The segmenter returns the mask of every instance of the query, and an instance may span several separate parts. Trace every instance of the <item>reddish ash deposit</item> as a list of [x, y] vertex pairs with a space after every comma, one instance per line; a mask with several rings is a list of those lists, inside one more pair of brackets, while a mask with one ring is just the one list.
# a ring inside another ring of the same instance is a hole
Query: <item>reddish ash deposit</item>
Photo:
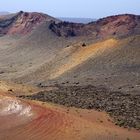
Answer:
[[[63, 107], [58, 107], [51, 105], [47, 104], [43, 106], [38, 103], [31, 103], [20, 100], [14, 97], [8, 97], [3, 94], [3, 96], [1, 93], [0, 98], [0, 125], [1, 123], [0, 132], [0, 140], [10, 139], [11, 140], [32, 140], [30, 139], [37, 140], [98, 140], [126, 140], [128, 137], [134, 140], [139, 140], [140, 134], [139, 132], [125, 130], [121, 128], [115, 127], [111, 122], [107, 122], [106, 114], [105, 116], [104, 114], [94, 111], [92, 112], [94, 113], [89, 113], [89, 111], [78, 111], [78, 115], [74, 110], [75, 109], [70, 109], [70, 110], [69, 114]], [[99, 122], [95, 121], [99, 115], [103, 122]], [[82, 116], [81, 114], [83, 114], [83, 118]]]

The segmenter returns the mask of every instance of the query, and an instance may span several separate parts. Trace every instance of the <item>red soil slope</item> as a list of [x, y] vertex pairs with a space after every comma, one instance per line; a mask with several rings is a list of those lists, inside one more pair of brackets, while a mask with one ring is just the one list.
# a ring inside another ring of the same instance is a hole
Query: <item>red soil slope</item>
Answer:
[[92, 117], [90, 113], [88, 116], [88, 112], [81, 112], [82, 115], [83, 113], [83, 117], [80, 117], [74, 113], [72, 108], [71, 113], [66, 112], [66, 110], [61, 107], [57, 107], [52, 105], [49, 105], [43, 106], [36, 103], [31, 103], [16, 99], [16, 98], [12, 97], [8, 97], [1, 93], [0, 98], [0, 123], [1, 124], [0, 131], [0, 139], [3, 140], [26, 140], [62, 140], [117, 140], [126, 140], [128, 139], [139, 140], [140, 134], [140, 133], [133, 131], [124, 130], [124, 129], [116, 127], [110, 123], [105, 123], [105, 125], [100, 122], [96, 122], [97, 116], [98, 116], [104, 120], [106, 116], [101, 113], [95, 112], [93, 111]]

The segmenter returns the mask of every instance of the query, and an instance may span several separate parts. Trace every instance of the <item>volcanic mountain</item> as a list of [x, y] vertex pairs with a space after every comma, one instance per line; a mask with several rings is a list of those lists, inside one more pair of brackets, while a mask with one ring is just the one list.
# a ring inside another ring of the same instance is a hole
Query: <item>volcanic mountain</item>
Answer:
[[45, 14], [39, 13], [33, 12], [35, 13], [29, 13], [21, 11], [19, 12], [20, 13], [3, 16], [0, 19], [0, 28], [1, 26], [0, 34], [25, 34], [30, 32], [36, 27], [44, 22], [52, 21], [52, 23], [50, 23], [49, 29], [54, 32], [57, 36], [65, 36], [65, 37], [82, 36], [102, 37], [104, 38], [108, 36], [124, 36], [132, 34], [139, 34], [139, 28], [140, 16], [132, 15], [128, 14], [122, 15], [113, 16], [101, 19], [98, 20], [87, 24], [74, 23], [66, 22], [61, 22], [57, 19]]

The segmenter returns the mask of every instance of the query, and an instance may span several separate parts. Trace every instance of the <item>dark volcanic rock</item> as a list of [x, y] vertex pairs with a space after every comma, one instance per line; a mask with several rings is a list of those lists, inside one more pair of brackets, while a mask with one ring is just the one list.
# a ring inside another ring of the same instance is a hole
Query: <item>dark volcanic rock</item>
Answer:
[[121, 92], [116, 92], [110, 91], [105, 88], [101, 87], [95, 87], [90, 85], [88, 86], [71, 86], [67, 87], [63, 86], [59, 86], [57, 90], [56, 89], [51, 91], [43, 91], [31, 96], [21, 96], [19, 97], [30, 99], [37, 100], [45, 102], [51, 102], [67, 106], [68, 107], [74, 107], [86, 109], [95, 109], [105, 111], [107, 112], [114, 118], [116, 125], [127, 127], [132, 127], [140, 130], [140, 95], [137, 95], [125, 94]]

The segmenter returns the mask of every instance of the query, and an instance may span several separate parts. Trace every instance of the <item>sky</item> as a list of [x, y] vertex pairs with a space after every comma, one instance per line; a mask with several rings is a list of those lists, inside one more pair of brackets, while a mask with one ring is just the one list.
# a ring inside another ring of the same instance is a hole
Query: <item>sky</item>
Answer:
[[21, 10], [24, 11], [33, 12], [33, 11], [37, 12], [41, 12], [46, 13], [52, 16], [57, 17], [69, 17], [88, 18], [100, 18], [112, 15], [129, 13], [130, 14], [135, 14], [140, 15], [140, 0], [5, 0], [1, 0], [0, 5], [0, 11], [17, 12]]

